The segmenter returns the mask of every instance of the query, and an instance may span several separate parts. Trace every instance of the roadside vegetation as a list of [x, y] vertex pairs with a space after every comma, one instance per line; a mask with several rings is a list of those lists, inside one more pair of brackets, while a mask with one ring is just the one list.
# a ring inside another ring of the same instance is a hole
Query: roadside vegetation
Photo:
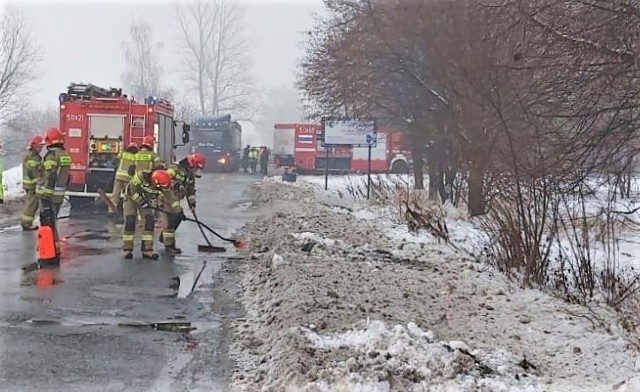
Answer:
[[[601, 299], [619, 312], [629, 330], [636, 332], [639, 280], [636, 272], [639, 255], [624, 248], [638, 238], [638, 169], [640, 82], [640, 6], [637, 2], [554, 0], [514, 0], [505, 2], [447, 1], [416, 1], [326, 0], [327, 14], [310, 33], [299, 84], [306, 94], [308, 109], [320, 115], [376, 118], [380, 124], [401, 129], [410, 137], [414, 162], [413, 181], [377, 181], [374, 187], [377, 198], [394, 207], [407, 224], [447, 240], [444, 203], [463, 208], [486, 239], [482, 251], [477, 255], [523, 286], [544, 288], [570, 301], [585, 304]], [[350, 189], [358, 197], [360, 184]]]

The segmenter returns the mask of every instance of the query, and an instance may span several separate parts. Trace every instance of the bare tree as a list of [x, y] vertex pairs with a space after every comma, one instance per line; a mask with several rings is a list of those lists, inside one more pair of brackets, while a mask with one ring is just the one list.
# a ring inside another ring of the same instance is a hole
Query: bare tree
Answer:
[[30, 138], [35, 135], [43, 135], [45, 128], [59, 125], [59, 111], [57, 107], [53, 106], [45, 108], [39, 108], [28, 106], [22, 108], [5, 121], [4, 127], [2, 135], [5, 165], [9, 167], [17, 165], [21, 162], [21, 156]]
[[6, 120], [11, 114], [11, 109], [14, 105], [19, 92], [23, 88], [37, 76], [36, 71], [41, 58], [39, 48], [34, 44], [30, 28], [19, 10], [9, 6], [4, 6], [0, 20], [0, 120]]
[[255, 112], [253, 98], [255, 93], [250, 72], [252, 65], [250, 57], [247, 55], [249, 48], [243, 33], [243, 14], [241, 8], [234, 2], [226, 0], [205, 1], [195, 0], [189, 3], [180, 3], [175, 6], [185, 53], [184, 59], [185, 79], [197, 90], [199, 107], [201, 114], [215, 114], [227, 112], [237, 113], [238, 117], [251, 118]]
[[122, 77], [122, 81], [126, 89], [135, 97], [140, 98], [148, 96], [152, 94], [163, 96], [165, 92], [161, 91], [161, 78], [163, 71], [159, 59], [158, 52], [163, 46], [161, 42], [153, 42], [152, 28], [146, 21], [140, 20], [132, 22], [129, 28], [130, 38], [129, 42], [125, 43], [123, 50], [126, 63], [126, 67]]

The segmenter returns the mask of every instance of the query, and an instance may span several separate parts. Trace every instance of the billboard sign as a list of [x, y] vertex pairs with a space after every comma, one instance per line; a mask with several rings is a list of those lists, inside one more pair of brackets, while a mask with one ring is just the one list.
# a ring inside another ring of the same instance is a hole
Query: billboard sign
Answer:
[[323, 141], [322, 145], [349, 145], [355, 147], [375, 147], [377, 138], [376, 132], [375, 121], [369, 120], [337, 119], [323, 119], [322, 123], [323, 135]]

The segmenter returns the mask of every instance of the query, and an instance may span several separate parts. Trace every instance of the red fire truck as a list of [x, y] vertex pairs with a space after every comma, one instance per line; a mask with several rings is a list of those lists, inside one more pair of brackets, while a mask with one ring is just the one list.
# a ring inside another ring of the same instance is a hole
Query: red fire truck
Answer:
[[[274, 124], [274, 142], [272, 152], [276, 167], [294, 166], [299, 173], [309, 174], [325, 171], [326, 152], [321, 143], [321, 126], [310, 124]], [[371, 171], [375, 173], [408, 173], [411, 167], [410, 153], [403, 143], [402, 133], [396, 131], [386, 130], [379, 130], [377, 134], [377, 146], [372, 148], [371, 161]], [[368, 148], [353, 148], [349, 146], [337, 146], [329, 148], [329, 172], [366, 172], [368, 168]]]
[[[173, 120], [174, 110], [172, 104], [163, 99], [150, 96], [139, 102], [122, 94], [122, 90], [113, 88], [105, 89], [89, 84], [81, 84], [71, 83], [66, 93], [59, 94], [60, 108], [60, 130], [65, 136], [65, 146], [73, 161], [71, 169], [70, 183], [67, 192], [72, 208], [92, 205], [95, 199], [99, 197], [98, 189], [111, 193], [115, 171], [115, 161], [118, 153], [130, 143], [134, 142], [140, 144], [144, 136], [153, 135], [155, 140], [154, 149], [164, 162], [173, 162], [176, 144], [175, 129], [179, 124]], [[182, 123], [182, 144], [189, 142], [189, 125]]]

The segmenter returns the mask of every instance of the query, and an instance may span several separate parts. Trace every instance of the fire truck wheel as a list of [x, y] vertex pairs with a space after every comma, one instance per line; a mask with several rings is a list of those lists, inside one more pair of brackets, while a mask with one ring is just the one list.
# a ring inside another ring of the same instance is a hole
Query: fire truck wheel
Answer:
[[406, 162], [401, 160], [397, 160], [399, 161], [395, 161], [392, 165], [391, 172], [395, 174], [408, 174], [409, 170], [408, 166]]

